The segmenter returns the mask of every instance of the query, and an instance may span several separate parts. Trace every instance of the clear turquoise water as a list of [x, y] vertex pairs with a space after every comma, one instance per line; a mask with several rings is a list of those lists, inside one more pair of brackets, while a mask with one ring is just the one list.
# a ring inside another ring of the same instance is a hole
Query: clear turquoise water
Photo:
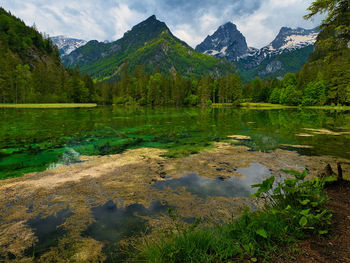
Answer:
[[251, 136], [252, 140], [242, 142], [253, 150], [268, 151], [278, 148], [280, 144], [307, 145], [313, 146], [313, 149], [299, 149], [300, 154], [317, 155], [327, 155], [350, 158], [350, 135], [342, 135], [338, 136], [317, 134], [312, 137], [297, 137], [296, 133], [305, 133], [304, 128], [326, 129], [343, 132], [350, 131], [350, 112], [338, 111], [301, 109], [265, 110], [237, 109], [160, 108], [119, 108], [110, 106], [87, 109], [0, 109], [0, 179], [22, 175], [27, 172], [42, 171], [58, 163], [72, 163], [78, 161], [78, 155], [100, 155], [118, 153], [130, 148], [145, 147], [157, 147], [169, 149], [168, 156], [174, 157], [197, 152], [210, 145], [213, 141], [224, 141], [228, 135], [238, 134]]

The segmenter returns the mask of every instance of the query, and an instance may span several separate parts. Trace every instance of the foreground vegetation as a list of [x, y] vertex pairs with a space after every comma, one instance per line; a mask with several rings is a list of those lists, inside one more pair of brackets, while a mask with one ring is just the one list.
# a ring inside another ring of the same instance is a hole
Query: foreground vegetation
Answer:
[[[264, 262], [280, 251], [281, 246], [289, 246], [294, 244], [299, 240], [312, 235], [325, 235], [330, 230], [332, 213], [326, 208], [327, 196], [324, 190], [325, 179], [316, 178], [310, 181], [305, 180], [307, 172], [286, 171], [285, 172], [294, 176], [294, 178], [285, 179], [284, 182], [274, 185], [275, 177], [270, 177], [261, 184], [251, 186], [259, 188], [253, 196], [265, 202], [263, 209], [253, 212], [246, 210], [239, 218], [225, 224], [221, 224], [217, 221], [209, 223], [197, 219], [195, 223], [187, 227], [181, 227], [174, 216], [174, 228], [155, 239], [147, 239], [139, 248], [136, 260], [144, 260], [148, 262], [233, 262], [245, 260]], [[169, 215], [175, 215], [172, 211]]]

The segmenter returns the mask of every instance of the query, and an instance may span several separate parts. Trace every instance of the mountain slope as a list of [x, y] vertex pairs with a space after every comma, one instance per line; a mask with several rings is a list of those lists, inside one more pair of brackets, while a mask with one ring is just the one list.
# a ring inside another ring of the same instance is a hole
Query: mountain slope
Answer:
[[233, 23], [227, 23], [219, 28], [212, 36], [208, 36], [201, 44], [196, 47], [197, 50], [203, 53], [212, 55], [216, 57], [223, 57], [230, 61], [236, 61], [243, 76], [249, 80], [257, 76], [265, 78], [282, 76], [288, 72], [295, 72], [299, 70], [303, 64], [307, 61], [308, 57], [313, 51], [313, 46], [319, 32], [315, 29], [306, 30], [308, 29], [298, 28], [294, 29], [286, 27], [282, 27], [275, 39], [268, 45], [260, 49], [247, 46], [245, 38]]
[[50, 38], [54, 45], [56, 45], [58, 48], [61, 56], [67, 55], [69, 54], [76, 49], [86, 44], [88, 42], [87, 41], [79, 39], [71, 38], [60, 35], [61, 36], [57, 36], [51, 37]]
[[8, 13], [4, 9], [0, 8], [0, 103], [64, 102], [85, 102], [90, 100], [93, 92], [94, 87], [91, 79], [87, 76], [81, 77], [78, 71], [71, 71], [65, 68], [62, 64], [59, 57], [59, 52], [50, 39], [46, 39], [33, 27], [26, 26], [24, 22]]
[[119, 74], [121, 65], [128, 59], [131, 71], [137, 65], [144, 64], [148, 71], [152, 71], [156, 68], [163, 72], [168, 73], [174, 69], [182, 74], [189, 76], [193, 75], [197, 76], [208, 73], [215, 74], [222, 74], [228, 72], [235, 72], [236, 68], [233, 64], [214, 58], [210, 56], [201, 54], [195, 51], [184, 42], [175, 37], [164, 23], [157, 20], [155, 16], [151, 17], [135, 26], [129, 31], [124, 34], [123, 38], [111, 43], [103, 43], [96, 41], [90, 41], [84, 46], [77, 49], [67, 56], [63, 57], [63, 63], [71, 68], [78, 65], [81, 70], [100, 80], [104, 79], [108, 79]]
[[312, 45], [301, 48], [293, 50], [272, 56], [261, 61], [261, 63], [247, 70], [244, 70], [245, 65], [243, 60], [238, 61], [237, 64], [241, 70], [241, 74], [244, 79], [249, 80], [254, 79], [255, 75], [261, 78], [273, 77], [272, 78], [285, 76], [284, 75], [289, 72], [295, 72], [299, 71], [302, 66], [307, 62], [309, 55], [313, 52], [314, 48]]

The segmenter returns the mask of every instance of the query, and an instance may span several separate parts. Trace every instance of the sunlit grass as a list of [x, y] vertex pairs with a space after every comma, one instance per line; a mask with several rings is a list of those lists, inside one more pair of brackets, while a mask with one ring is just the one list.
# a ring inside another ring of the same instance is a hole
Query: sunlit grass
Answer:
[[0, 108], [90, 108], [95, 107], [98, 105], [94, 103], [51, 103], [53, 104], [47, 103], [49, 104], [0, 104]]
[[277, 109], [284, 108], [291, 108], [294, 106], [288, 106], [279, 104], [263, 103], [253, 103], [249, 102], [251, 103], [241, 103], [240, 106], [243, 107], [264, 109], [267, 108], [279, 108]]
[[328, 110], [350, 110], [350, 106], [304, 106], [306, 107], [302, 107], [305, 108], [315, 109]]

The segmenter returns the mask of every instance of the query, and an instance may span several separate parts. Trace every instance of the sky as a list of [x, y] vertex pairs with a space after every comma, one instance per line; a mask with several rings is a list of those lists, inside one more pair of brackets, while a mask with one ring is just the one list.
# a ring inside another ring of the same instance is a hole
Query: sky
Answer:
[[282, 26], [312, 28], [320, 25], [321, 17], [318, 17], [311, 21], [304, 21], [303, 16], [307, 13], [306, 8], [311, 4], [312, 0], [0, 0], [0, 6], [9, 11], [14, 15], [20, 18], [29, 26], [35, 24], [39, 31], [47, 33], [51, 36], [62, 35], [86, 40], [113, 41], [122, 37], [124, 33], [140, 22], [154, 14], [160, 20], [166, 23], [174, 35], [183, 40], [193, 47], [202, 42], [206, 36], [214, 33], [219, 26], [229, 21], [234, 23], [246, 38], [249, 46], [260, 48], [270, 43], [275, 37]]

